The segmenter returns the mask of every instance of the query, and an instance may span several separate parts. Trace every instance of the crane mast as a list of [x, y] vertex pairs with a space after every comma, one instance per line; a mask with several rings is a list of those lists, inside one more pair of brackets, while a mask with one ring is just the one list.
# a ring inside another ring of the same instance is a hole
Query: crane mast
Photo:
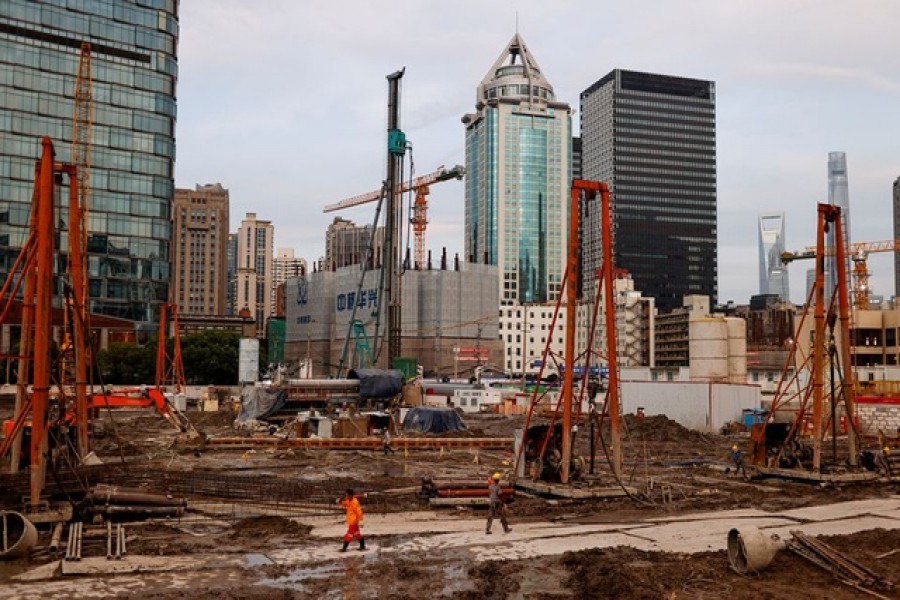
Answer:
[[89, 209], [91, 156], [93, 121], [93, 105], [91, 51], [89, 42], [82, 42], [78, 70], [75, 86], [73, 120], [72, 153], [72, 160], [77, 170], [76, 181], [81, 214], [81, 230], [77, 232], [82, 238], [82, 247], [87, 248], [87, 214]]
[[382, 304], [387, 304], [387, 332], [388, 350], [385, 363], [388, 369], [393, 363], [393, 359], [401, 355], [401, 272], [399, 268], [400, 248], [400, 173], [406, 149], [405, 135], [399, 128], [400, 100], [399, 87], [405, 68], [387, 76], [389, 84], [388, 111], [388, 144], [386, 188], [386, 213], [385, 240], [383, 250], [383, 293]]

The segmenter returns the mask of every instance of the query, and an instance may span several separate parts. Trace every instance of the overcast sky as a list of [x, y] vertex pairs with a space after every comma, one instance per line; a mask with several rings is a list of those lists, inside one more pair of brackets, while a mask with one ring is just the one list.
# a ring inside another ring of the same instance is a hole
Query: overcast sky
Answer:
[[[463, 114], [474, 111], [476, 87], [517, 27], [561, 100], [571, 104], [577, 134], [579, 93], [615, 67], [714, 80], [717, 85], [719, 300], [746, 303], [758, 290], [757, 214], [775, 209], [786, 212], [788, 250], [815, 244], [816, 202], [827, 202], [827, 153], [838, 150], [847, 152], [853, 242], [892, 239], [892, 182], [900, 173], [900, 2], [892, 0], [698, 0], [625, 2], [579, 1], [429, 1], [182, 0], [180, 19], [176, 186], [220, 182], [231, 191], [231, 230], [236, 230], [247, 211], [274, 222], [277, 247], [290, 247], [311, 262], [324, 254], [324, 229], [338, 213], [363, 225], [374, 218], [374, 205], [323, 215], [323, 205], [378, 188], [385, 176], [386, 75], [404, 67], [401, 125], [413, 147], [416, 172], [423, 175], [440, 165], [464, 164]], [[436, 257], [444, 245], [450, 254], [463, 252], [464, 184], [454, 181], [432, 187], [426, 245]], [[892, 253], [871, 256], [873, 292], [891, 297], [894, 289]], [[791, 300], [804, 301], [806, 262], [791, 265]]]

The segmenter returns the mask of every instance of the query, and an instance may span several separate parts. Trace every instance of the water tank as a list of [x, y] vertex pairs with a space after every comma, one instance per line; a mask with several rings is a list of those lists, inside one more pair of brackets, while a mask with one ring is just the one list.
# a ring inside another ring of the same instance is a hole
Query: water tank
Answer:
[[691, 380], [720, 380], [728, 378], [728, 336], [726, 323], [724, 318], [702, 318], [689, 321], [689, 347]]
[[731, 317], [725, 317], [728, 342], [728, 377], [730, 382], [735, 383], [747, 383], [747, 361], [746, 322], [743, 318]]

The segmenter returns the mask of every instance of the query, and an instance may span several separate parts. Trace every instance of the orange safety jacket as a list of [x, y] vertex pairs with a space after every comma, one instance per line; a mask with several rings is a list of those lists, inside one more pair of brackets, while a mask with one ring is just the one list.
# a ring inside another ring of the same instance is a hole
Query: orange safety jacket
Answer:
[[346, 520], [348, 525], [352, 525], [359, 524], [363, 519], [363, 512], [360, 504], [357, 498], [353, 496], [353, 498], [341, 500], [340, 504], [346, 509]]

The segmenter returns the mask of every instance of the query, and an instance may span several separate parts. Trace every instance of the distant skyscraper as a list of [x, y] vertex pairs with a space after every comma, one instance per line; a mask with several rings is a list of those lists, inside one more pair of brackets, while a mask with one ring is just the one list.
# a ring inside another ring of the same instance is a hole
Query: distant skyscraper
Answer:
[[275, 256], [273, 260], [273, 275], [272, 280], [273, 292], [272, 296], [273, 300], [273, 305], [271, 309], [271, 314], [276, 314], [275, 300], [277, 287], [286, 282], [288, 278], [298, 277], [306, 272], [306, 260], [302, 258], [295, 258], [295, 253], [293, 248], [278, 248]]
[[167, 301], [170, 278], [171, 206], [173, 196], [178, 30], [178, 4], [176, 0], [52, 1], [0, 0], [0, 281], [5, 279], [28, 235], [35, 162], [40, 154], [41, 137], [48, 134], [54, 142], [57, 162], [72, 162], [73, 98], [81, 43], [91, 44], [93, 124], [87, 250], [86, 260], [89, 280], [89, 308], [92, 312], [136, 321], [143, 331], [154, 335], [160, 304]]
[[[894, 226], [893, 231], [895, 240], [900, 238], [900, 176], [893, 183], [893, 206]], [[895, 275], [895, 296], [900, 298], [900, 253], [894, 251]]]
[[[367, 259], [372, 237], [372, 225], [360, 226], [347, 219], [336, 217], [326, 230], [326, 241], [325, 264], [320, 266], [323, 270], [333, 271], [343, 267], [361, 264]], [[369, 268], [374, 268], [380, 264], [384, 239], [384, 228], [380, 226], [375, 231], [374, 247], [372, 249], [372, 260], [369, 264]]]
[[506, 46], [477, 88], [476, 112], [462, 117], [466, 132], [465, 251], [469, 261], [497, 265], [500, 279], [499, 293], [501, 304], [537, 303], [555, 300], [559, 293], [565, 265], [571, 164], [571, 111], [568, 105], [556, 100], [553, 89], [518, 32]]
[[759, 294], [777, 294], [783, 301], [790, 301], [788, 271], [782, 262], [781, 255], [785, 250], [785, 217], [784, 212], [761, 213], [758, 218], [759, 232]]
[[[707, 295], [715, 303], [717, 296], [717, 202], [715, 82], [615, 69], [581, 93], [582, 174], [585, 179], [609, 182], [613, 197], [613, 243], [616, 267], [627, 269], [633, 277], [635, 289], [654, 299], [661, 312], [682, 307], [684, 295]], [[596, 288], [594, 274], [601, 266], [602, 258], [600, 210], [589, 210], [583, 222], [582, 273], [584, 297], [592, 299]]]
[[173, 299], [182, 314], [222, 315], [226, 313], [227, 255], [227, 242], [229, 227], [229, 192], [218, 183], [210, 185], [197, 185], [195, 190], [176, 188], [173, 209]]
[[[845, 268], [848, 278], [851, 274], [849, 248], [851, 242], [848, 176], [846, 156], [845, 152], [830, 152], [828, 156], [828, 198], [829, 204], [840, 206], [842, 210], [843, 226], [846, 259]], [[825, 276], [826, 280], [825, 284], [826, 302], [830, 299], [836, 281], [835, 277], [837, 273], [836, 264], [836, 257], [833, 250], [829, 250], [830, 256], [826, 261]], [[835, 247], [833, 227], [827, 235], [827, 247], [831, 249]], [[850, 290], [850, 280], [847, 284]]]
[[257, 337], [265, 336], [266, 319], [274, 308], [272, 294], [274, 228], [270, 221], [256, 219], [256, 213], [247, 213], [238, 231], [237, 280], [236, 308], [238, 312], [246, 307], [257, 321]]
[[229, 233], [227, 238], [226, 271], [226, 314], [233, 315], [238, 314], [237, 301], [237, 267], [238, 237], [237, 233]]
[[582, 179], [582, 141], [580, 137], [572, 137], [572, 179]]

